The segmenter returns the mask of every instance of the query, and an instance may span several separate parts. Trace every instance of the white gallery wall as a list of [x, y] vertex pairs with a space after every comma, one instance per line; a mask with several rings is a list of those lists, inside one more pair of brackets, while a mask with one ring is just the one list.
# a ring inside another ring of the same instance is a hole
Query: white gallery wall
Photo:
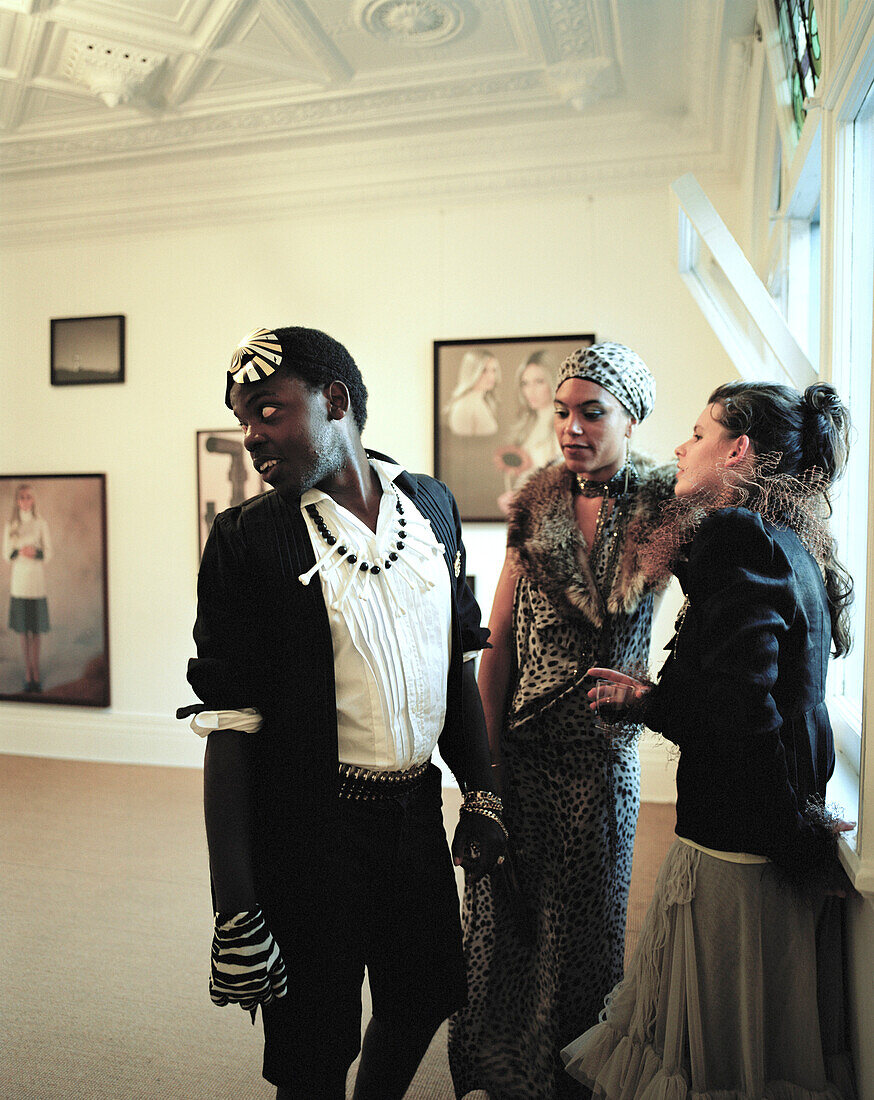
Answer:
[[[676, 269], [676, 210], [664, 181], [629, 192], [549, 196], [358, 209], [354, 205], [224, 225], [110, 236], [6, 247], [0, 257], [0, 472], [7, 474], [103, 472], [107, 475], [110, 664], [112, 704], [109, 710], [0, 702], [0, 751], [158, 764], [198, 765], [203, 747], [172, 712], [192, 699], [184, 677], [195, 606], [195, 580], [198, 561], [195, 432], [234, 426], [223, 404], [224, 373], [233, 345], [251, 328], [297, 323], [322, 328], [346, 344], [360, 364], [371, 394], [365, 442], [393, 455], [412, 469], [432, 471], [432, 340], [584, 332], [627, 343], [639, 351], [658, 377], [658, 408], [638, 432], [638, 446], [667, 462], [715, 385], [736, 372], [682, 283]], [[123, 384], [52, 387], [49, 383], [49, 318], [121, 313], [127, 317], [126, 380]], [[472, 525], [467, 535], [470, 563], [486, 615], [504, 550], [501, 525]], [[644, 745], [644, 797], [672, 799], [671, 768], [655, 743]], [[0, 659], [17, 659], [18, 639], [7, 632], [5, 607], [0, 610]], [[668, 635], [675, 605], [670, 594], [656, 631], [660, 642]], [[737, 198], [713, 189], [729, 219]]]

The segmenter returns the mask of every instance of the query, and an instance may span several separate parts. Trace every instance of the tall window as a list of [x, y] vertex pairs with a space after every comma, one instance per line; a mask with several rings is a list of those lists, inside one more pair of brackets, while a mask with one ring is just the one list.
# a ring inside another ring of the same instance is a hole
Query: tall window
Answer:
[[775, 0], [780, 37], [797, 135], [800, 135], [807, 109], [805, 101], [813, 97], [822, 69], [822, 57], [816, 9], [812, 0]]
[[[837, 172], [843, 183], [843, 200], [836, 244], [841, 253], [836, 288], [834, 379], [852, 412], [855, 432], [848, 470], [840, 489], [836, 516], [841, 555], [854, 579], [856, 595], [853, 608], [855, 645], [848, 659], [833, 666], [834, 688], [852, 729], [861, 730], [867, 559], [866, 537], [868, 528], [872, 341], [872, 314], [874, 310], [874, 83], [868, 87], [854, 116], [843, 125], [839, 134]], [[851, 735], [842, 738], [842, 747], [858, 769], [861, 739]]]
[[817, 194], [814, 210], [793, 213], [779, 219], [772, 246], [773, 262], [767, 281], [768, 290], [794, 336], [807, 356], [814, 370], [818, 370], [820, 338], [821, 249], [820, 240], [820, 202]]

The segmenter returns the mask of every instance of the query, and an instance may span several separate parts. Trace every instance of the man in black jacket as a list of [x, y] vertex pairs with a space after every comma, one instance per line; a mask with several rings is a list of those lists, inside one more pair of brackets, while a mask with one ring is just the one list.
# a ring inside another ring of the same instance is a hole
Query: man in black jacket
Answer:
[[488, 638], [465, 577], [465, 556], [457, 508], [446, 486], [424, 475], [414, 475], [361, 445], [368, 393], [347, 349], [316, 329], [284, 328], [254, 332], [237, 347], [227, 376], [226, 401], [243, 427], [245, 445], [260, 476], [275, 490], [218, 515], [205, 548], [198, 581], [197, 656], [189, 662], [188, 679], [203, 703], [181, 711], [205, 737], [205, 812], [216, 920], [210, 993], [217, 1004], [237, 1003], [254, 1013], [261, 1003], [265, 1034], [264, 1076], [278, 1087], [277, 1098], [342, 1100], [347, 1070], [359, 1050], [362, 979], [366, 966], [374, 1005], [356, 1082], [356, 1100], [401, 1098], [440, 1022], [464, 1003], [466, 988], [454, 874], [442, 822], [439, 771], [429, 758], [437, 743], [465, 795], [452, 850], [455, 863], [477, 877], [502, 860], [505, 840], [500, 801], [491, 791], [489, 752], [472, 658]]

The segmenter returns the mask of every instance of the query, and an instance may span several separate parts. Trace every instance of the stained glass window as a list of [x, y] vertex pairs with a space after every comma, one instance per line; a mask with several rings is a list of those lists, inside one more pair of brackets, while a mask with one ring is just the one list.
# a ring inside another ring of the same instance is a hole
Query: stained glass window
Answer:
[[796, 130], [800, 134], [806, 113], [805, 100], [813, 96], [821, 73], [822, 59], [817, 17], [813, 0], [775, 0], [780, 38], [786, 69]]

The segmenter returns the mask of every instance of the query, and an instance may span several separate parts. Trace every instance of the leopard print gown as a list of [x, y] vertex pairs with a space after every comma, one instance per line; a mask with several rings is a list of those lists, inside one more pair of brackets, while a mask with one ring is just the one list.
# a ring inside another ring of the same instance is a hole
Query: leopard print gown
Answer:
[[[646, 667], [652, 618], [652, 594], [645, 595], [630, 612], [612, 614], [599, 632], [584, 616], [566, 616], [550, 605], [540, 589], [524, 577], [517, 584], [514, 623], [519, 665], [512, 710], [519, 721], [503, 733], [501, 745], [505, 812], [519, 893], [513, 893], [501, 871], [466, 887], [463, 908], [469, 987], [468, 1006], [450, 1020], [449, 1059], [457, 1098], [481, 1088], [494, 1100], [553, 1100], [590, 1095], [564, 1072], [557, 1052], [596, 1021], [607, 994], [623, 975], [625, 923], [639, 795], [640, 768], [636, 744], [625, 737], [610, 737], [588, 707], [582, 675], [595, 651], [612, 667]], [[533, 707], [537, 686], [554, 682], [557, 667], [573, 677], [570, 689], [548, 691], [546, 707]], [[605, 556], [613, 536], [609, 519], [601, 546]], [[605, 564], [603, 555], [593, 571], [595, 582]], [[568, 654], [580, 654], [579, 669], [568, 662]]]

